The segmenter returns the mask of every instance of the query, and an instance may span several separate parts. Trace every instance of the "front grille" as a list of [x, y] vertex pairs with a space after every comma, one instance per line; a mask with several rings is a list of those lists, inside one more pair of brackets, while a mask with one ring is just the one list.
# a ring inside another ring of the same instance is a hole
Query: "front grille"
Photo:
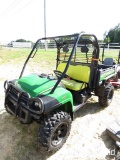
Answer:
[[11, 97], [16, 101], [18, 101], [18, 96], [19, 98], [20, 91], [15, 88], [12, 86], [10, 92]]
[[27, 104], [29, 100], [29, 95], [25, 92], [22, 90], [18, 88], [13, 85], [10, 85], [9, 89], [8, 87], [8, 92], [6, 94], [5, 103], [5, 107], [8, 112], [18, 117], [21, 122], [26, 123], [30, 123], [32, 119], [32, 115], [31, 117], [29, 110], [27, 110]]
[[10, 93], [11, 100], [17, 103], [17, 104], [20, 103], [24, 105], [27, 105], [29, 98], [28, 94], [25, 92], [23, 92], [17, 88], [16, 88], [13, 86], [11, 86]]
[[29, 98], [28, 93], [27, 95], [24, 91], [24, 94], [23, 92], [20, 98], [20, 102], [25, 105], [27, 105]]

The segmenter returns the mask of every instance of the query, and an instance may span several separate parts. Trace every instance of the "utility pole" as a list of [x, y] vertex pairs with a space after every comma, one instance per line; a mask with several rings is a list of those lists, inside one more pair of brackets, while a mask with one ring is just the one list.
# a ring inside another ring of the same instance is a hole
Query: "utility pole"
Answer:
[[[46, 39], [46, 0], [44, 0], [44, 36]], [[45, 50], [47, 50], [47, 41], [45, 39]]]

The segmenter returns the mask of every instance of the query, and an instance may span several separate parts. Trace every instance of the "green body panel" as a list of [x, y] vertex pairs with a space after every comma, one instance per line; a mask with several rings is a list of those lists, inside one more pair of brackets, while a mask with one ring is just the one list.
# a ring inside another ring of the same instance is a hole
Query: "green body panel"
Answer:
[[16, 86], [20, 88], [26, 92], [29, 93], [30, 96], [34, 98], [35, 97], [37, 97], [41, 95], [44, 96], [51, 97], [57, 100], [59, 104], [64, 104], [68, 102], [70, 102], [72, 107], [72, 111], [73, 109], [73, 98], [71, 92], [64, 88], [60, 86], [58, 86], [54, 92], [55, 93], [50, 94], [51, 89], [52, 89], [56, 82], [55, 80], [51, 80], [46, 78], [42, 78], [34, 74], [31, 74], [31, 75], [24, 77], [21, 78], [16, 81]]
[[109, 76], [115, 73], [115, 70], [113, 69], [109, 71], [106, 70], [106, 72], [102, 73], [100, 77], [100, 81], [104, 80], [105, 79]]
[[73, 107], [73, 98], [71, 92], [64, 88], [60, 86], [58, 86], [52, 95], [51, 93], [50, 95], [49, 91], [44, 92], [43, 95], [46, 96], [44, 95], [52, 97], [57, 99], [58, 101], [59, 102], [63, 104], [67, 103], [68, 101], [71, 102], [71, 103]]
[[36, 97], [43, 92], [47, 90], [49, 90], [54, 86], [56, 82], [52, 80], [50, 80], [46, 78], [41, 78], [38, 76], [34, 74], [30, 74], [32, 75], [29, 75], [25, 77], [20, 78], [17, 82], [18, 82], [18, 87], [20, 87], [25, 91], [32, 97]]

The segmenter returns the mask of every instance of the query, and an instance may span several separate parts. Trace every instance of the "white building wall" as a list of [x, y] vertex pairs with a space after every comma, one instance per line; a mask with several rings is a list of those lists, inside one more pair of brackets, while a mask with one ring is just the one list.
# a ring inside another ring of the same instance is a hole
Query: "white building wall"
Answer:
[[16, 48], [31, 48], [32, 47], [32, 43], [30, 42], [12, 42], [13, 47]]

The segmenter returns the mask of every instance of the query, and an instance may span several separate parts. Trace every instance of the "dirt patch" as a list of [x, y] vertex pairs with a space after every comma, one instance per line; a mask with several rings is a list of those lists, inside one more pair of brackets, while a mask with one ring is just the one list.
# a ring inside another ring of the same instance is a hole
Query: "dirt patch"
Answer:
[[[114, 95], [113, 101], [109, 107], [104, 109], [100, 107], [97, 101], [97, 97], [92, 97], [86, 105], [77, 112], [76, 112], [69, 138], [65, 144], [60, 150], [55, 153], [46, 153], [39, 145], [37, 141], [37, 132], [40, 125], [39, 123], [35, 122], [29, 125], [24, 125], [19, 122], [17, 118], [6, 113], [4, 109], [4, 92], [3, 85], [5, 80], [8, 79], [8, 80], [18, 78], [21, 70], [21, 65], [17, 64], [16, 65], [12, 64], [5, 65], [0, 65], [0, 73], [2, 73], [0, 80], [0, 88], [1, 92], [0, 97], [0, 159], [3, 160], [43, 160], [47, 159], [48, 160], [54, 160], [52, 159], [59, 160], [95, 160], [114, 159], [114, 157], [109, 156], [111, 150], [115, 148], [114, 142], [107, 136], [105, 131], [107, 126], [113, 121], [117, 119], [120, 113], [120, 89], [116, 90]], [[39, 71], [37, 67], [31, 68], [29, 65], [25, 74], [29, 74], [35, 70]], [[48, 68], [45, 69], [49, 72]]]

